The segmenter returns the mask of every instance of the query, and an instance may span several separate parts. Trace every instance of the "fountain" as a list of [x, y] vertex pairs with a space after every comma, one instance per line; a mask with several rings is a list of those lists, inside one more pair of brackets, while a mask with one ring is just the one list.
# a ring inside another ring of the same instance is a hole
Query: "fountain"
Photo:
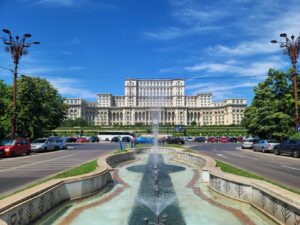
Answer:
[[201, 179], [195, 175], [199, 170], [189, 166], [180, 163], [173, 160], [174, 155], [161, 152], [158, 143], [159, 113], [155, 112], [152, 115], [152, 122], [154, 140], [154, 144], [152, 148], [143, 153], [137, 153], [137, 161], [118, 167], [115, 171], [115, 176], [124, 182], [116, 182], [115, 186], [111, 191], [106, 194], [86, 200], [80, 203], [75, 203], [67, 208], [63, 208], [42, 221], [37, 221], [37, 225], [67, 224], [74, 225], [87, 224], [91, 225], [102, 224], [107, 224], [108, 220], [110, 225], [137, 225], [141, 224], [150, 225], [201, 225], [207, 224], [232, 225], [253, 224], [257, 225], [270, 224], [274, 224], [271, 220], [261, 215], [258, 211], [250, 210], [248, 205], [243, 205], [233, 200], [213, 195], [205, 184], [201, 183]]

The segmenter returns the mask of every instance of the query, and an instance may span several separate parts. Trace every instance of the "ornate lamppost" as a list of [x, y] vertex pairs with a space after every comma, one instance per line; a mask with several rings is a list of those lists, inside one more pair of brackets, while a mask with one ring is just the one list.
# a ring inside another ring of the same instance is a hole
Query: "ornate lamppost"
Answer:
[[283, 41], [272, 40], [271, 43], [279, 43], [281, 48], [284, 48], [283, 53], [289, 56], [291, 60], [291, 62], [293, 66], [293, 82], [294, 86], [295, 106], [295, 127], [296, 131], [297, 131], [299, 127], [299, 123], [298, 104], [298, 96], [297, 77], [297, 68], [296, 70], [297, 59], [299, 54], [300, 48], [300, 35], [296, 38], [293, 34], [289, 39], [286, 33], [283, 33], [279, 35], [282, 39], [283, 37]]
[[16, 127], [16, 105], [17, 85], [17, 73], [19, 61], [21, 57], [22, 56], [27, 54], [27, 48], [28, 48], [33, 44], [40, 44], [40, 42], [25, 42], [26, 38], [30, 38], [31, 34], [28, 33], [23, 35], [21, 39], [17, 34], [14, 38], [11, 33], [8, 29], [3, 29], [3, 32], [7, 34], [8, 38], [1, 37], [1, 38], [6, 46], [6, 48], [5, 48], [7, 52], [11, 53], [13, 59], [14, 67], [13, 91], [13, 112], [11, 124], [11, 137], [13, 138], [15, 137]]

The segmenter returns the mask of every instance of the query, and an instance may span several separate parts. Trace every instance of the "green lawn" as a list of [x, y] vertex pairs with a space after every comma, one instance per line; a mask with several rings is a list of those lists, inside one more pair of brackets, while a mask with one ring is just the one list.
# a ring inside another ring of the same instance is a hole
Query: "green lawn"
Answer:
[[222, 161], [216, 160], [217, 166], [218, 167], [224, 172], [230, 173], [236, 175], [254, 179], [263, 180], [270, 183], [285, 189], [295, 193], [300, 194], [300, 192], [291, 188], [285, 186], [272, 181], [265, 178], [259, 175], [249, 172], [237, 167], [233, 166]]

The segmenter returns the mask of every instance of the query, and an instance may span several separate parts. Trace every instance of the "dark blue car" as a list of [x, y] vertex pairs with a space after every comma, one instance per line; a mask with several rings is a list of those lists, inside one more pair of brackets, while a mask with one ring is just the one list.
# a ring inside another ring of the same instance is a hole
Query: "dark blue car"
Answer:
[[136, 137], [136, 142], [134, 143], [139, 144], [153, 144], [154, 142], [154, 138], [150, 137], [138, 137], [137, 139]]

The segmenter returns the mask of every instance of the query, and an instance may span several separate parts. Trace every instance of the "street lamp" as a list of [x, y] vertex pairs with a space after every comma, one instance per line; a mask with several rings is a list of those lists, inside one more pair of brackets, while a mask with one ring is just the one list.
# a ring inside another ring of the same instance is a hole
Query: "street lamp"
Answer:
[[281, 48], [284, 48], [283, 53], [289, 56], [291, 60], [293, 67], [293, 79], [294, 87], [295, 105], [295, 127], [297, 132], [299, 124], [298, 104], [298, 96], [297, 77], [297, 72], [296, 68], [297, 60], [299, 54], [300, 48], [300, 34], [297, 38], [293, 35], [289, 38], [288, 38], [286, 33], [279, 34], [282, 39], [283, 37], [283, 41], [279, 41], [273, 40], [270, 42], [275, 44], [279, 43]]
[[14, 38], [11, 33], [8, 29], [3, 29], [3, 32], [7, 34], [8, 38], [1, 37], [6, 47], [5, 46], [6, 51], [11, 53], [13, 59], [14, 67], [14, 71], [13, 92], [13, 112], [12, 119], [11, 124], [12, 122], [11, 129], [11, 137], [13, 138], [15, 137], [16, 127], [16, 105], [17, 85], [17, 72], [19, 61], [21, 57], [22, 56], [27, 54], [28, 52], [26, 48], [28, 48], [33, 44], [41, 44], [38, 42], [25, 42], [26, 38], [30, 38], [31, 34], [28, 33], [23, 35], [21, 39], [17, 34]]

